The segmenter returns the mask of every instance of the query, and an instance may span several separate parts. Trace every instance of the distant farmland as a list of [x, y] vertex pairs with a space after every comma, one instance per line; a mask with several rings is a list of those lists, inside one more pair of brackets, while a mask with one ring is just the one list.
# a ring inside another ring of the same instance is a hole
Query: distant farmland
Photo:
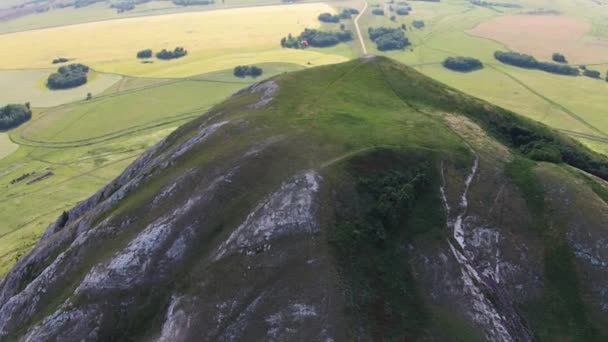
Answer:
[[[107, 71], [136, 76], [175, 77], [189, 76], [212, 71], [227, 69], [235, 65], [268, 62], [290, 62], [300, 64], [324, 64], [345, 61], [345, 57], [311, 51], [286, 51], [279, 46], [280, 39], [288, 33], [297, 34], [307, 27], [319, 27], [318, 15], [323, 12], [336, 12], [327, 4], [316, 3], [284, 6], [265, 6], [112, 20], [9, 34], [0, 36], [0, 44], [5, 51], [20, 51], [14, 54], [1, 54], [0, 65], [5, 68], [36, 68], [49, 67], [50, 61], [59, 56], [70, 57], [99, 71]], [[184, 46], [188, 51], [188, 56], [178, 60], [168, 61], [154, 60], [154, 63], [144, 64], [135, 58], [137, 50], [149, 48], [158, 51], [164, 48], [172, 49], [176, 46]]]

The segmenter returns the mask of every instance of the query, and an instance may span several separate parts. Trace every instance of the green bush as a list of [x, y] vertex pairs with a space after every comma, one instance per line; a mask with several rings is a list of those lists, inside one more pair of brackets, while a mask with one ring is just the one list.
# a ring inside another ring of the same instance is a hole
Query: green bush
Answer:
[[60, 67], [57, 72], [50, 75], [47, 81], [47, 87], [51, 89], [65, 89], [77, 87], [86, 83], [87, 81], [87, 74], [89, 71], [89, 67], [85, 65], [81, 64], [72, 64]]
[[5, 130], [16, 127], [25, 122], [31, 119], [32, 113], [28, 105], [10, 104], [0, 108], [0, 130]]

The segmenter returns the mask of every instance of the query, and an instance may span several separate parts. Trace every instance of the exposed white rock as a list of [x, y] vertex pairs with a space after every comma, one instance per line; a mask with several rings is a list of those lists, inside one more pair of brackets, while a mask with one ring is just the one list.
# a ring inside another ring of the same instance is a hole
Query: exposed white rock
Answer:
[[179, 308], [184, 297], [173, 295], [169, 306], [167, 310], [166, 317], [161, 330], [161, 335], [158, 340], [160, 342], [175, 342], [184, 341], [187, 330], [191, 327], [191, 317], [189, 317], [184, 310]]
[[[218, 260], [229, 254], [239, 251], [243, 251], [249, 247], [261, 245], [275, 237], [294, 232], [313, 232], [319, 229], [313, 214], [314, 198], [319, 189], [320, 176], [315, 172], [311, 171], [297, 177], [281, 185], [279, 190], [264, 200], [250, 213], [246, 219], [229, 237], [218, 249], [215, 254], [214, 260]], [[271, 248], [267, 243], [265, 249]]]

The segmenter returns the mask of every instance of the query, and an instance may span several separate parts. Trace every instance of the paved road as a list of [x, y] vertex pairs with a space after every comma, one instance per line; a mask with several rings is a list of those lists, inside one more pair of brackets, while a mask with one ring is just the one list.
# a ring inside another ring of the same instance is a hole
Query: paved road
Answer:
[[364, 55], [368, 54], [367, 53], [367, 50], [364, 39], [359, 26], [359, 20], [366, 10], [368, 6], [368, 4], [366, 0], [363, 8], [354, 20], [355, 29], [359, 39], [362, 49]]

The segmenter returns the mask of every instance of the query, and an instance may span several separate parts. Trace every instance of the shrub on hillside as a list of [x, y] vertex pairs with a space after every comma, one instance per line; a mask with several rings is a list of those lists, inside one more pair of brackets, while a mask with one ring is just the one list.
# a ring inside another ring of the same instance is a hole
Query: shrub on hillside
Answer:
[[142, 59], [151, 58], [153, 53], [151, 49], [144, 49], [146, 50], [142, 50], [137, 53], [137, 58]]
[[449, 57], [442, 62], [443, 66], [449, 69], [457, 71], [466, 72], [477, 70], [483, 68], [483, 64], [478, 59], [467, 57]]
[[87, 75], [89, 71], [89, 67], [85, 65], [81, 64], [72, 64], [60, 67], [57, 72], [50, 75], [47, 81], [47, 87], [51, 89], [65, 89], [77, 87], [86, 83], [87, 81]]
[[28, 105], [10, 104], [0, 108], [0, 130], [5, 130], [19, 126], [22, 123], [27, 121], [31, 119], [32, 113]]
[[180, 58], [186, 56], [188, 52], [182, 47], [177, 47], [172, 51], [171, 51], [164, 49], [157, 53], [156, 56], [159, 59], [164, 60], [168, 60]]
[[380, 16], [384, 16], [384, 11], [381, 9], [373, 9], [371, 13], [374, 15]]
[[559, 63], [567, 63], [567, 61], [564, 55], [559, 53], [553, 53], [552, 58], [553, 61]]
[[410, 44], [403, 31], [399, 28], [377, 27], [378, 28], [370, 27], [368, 30], [369, 37], [377, 46], [378, 50], [382, 51], [403, 49]]
[[263, 69], [254, 65], [250, 66], [240, 66], [242, 65], [235, 67], [233, 72], [234, 76], [242, 78], [249, 76], [254, 77], [254, 78], [259, 76], [263, 74]]

